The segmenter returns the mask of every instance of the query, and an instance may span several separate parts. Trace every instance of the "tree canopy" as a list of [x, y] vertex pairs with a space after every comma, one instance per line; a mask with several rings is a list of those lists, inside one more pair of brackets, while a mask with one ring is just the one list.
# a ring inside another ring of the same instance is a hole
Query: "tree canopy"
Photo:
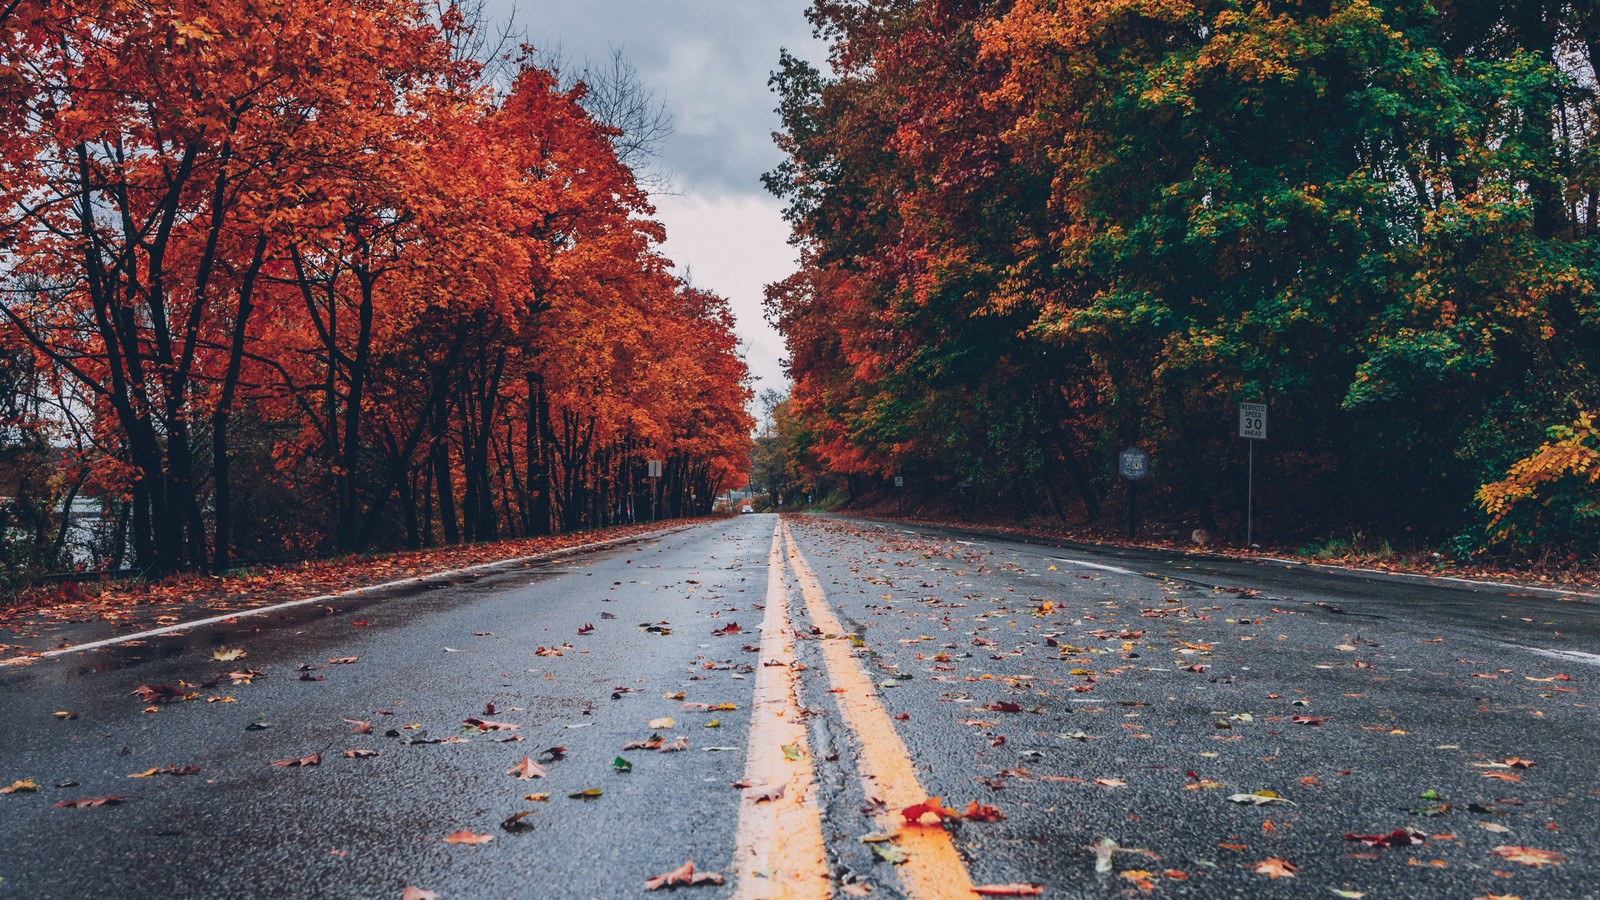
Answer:
[[1598, 448], [1590, 419], [1600, 406], [1600, 17], [1589, 3], [1377, 0], [1094, 0], [815, 0], [810, 16], [833, 48], [826, 72], [787, 55], [774, 75], [788, 159], [766, 179], [786, 207], [805, 261], [797, 274], [769, 289], [769, 311], [788, 337], [795, 411], [825, 472], [906, 480], [931, 493], [970, 481], [1029, 509], [1094, 513], [1114, 483], [1115, 451], [1137, 443], [1153, 453], [1153, 483], [1171, 515], [1228, 532], [1243, 518], [1245, 447], [1236, 436], [1238, 402], [1267, 402], [1272, 424], [1264, 469], [1267, 522], [1281, 539], [1350, 527], [1387, 538], [1472, 549], [1493, 541], [1600, 549], [1600, 499], [1583, 461]]

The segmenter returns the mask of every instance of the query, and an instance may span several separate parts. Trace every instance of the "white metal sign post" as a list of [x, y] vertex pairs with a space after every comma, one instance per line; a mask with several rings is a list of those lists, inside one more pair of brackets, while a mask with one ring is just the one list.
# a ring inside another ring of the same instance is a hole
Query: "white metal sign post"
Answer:
[[1145, 451], [1137, 447], [1130, 447], [1119, 454], [1119, 474], [1129, 482], [1128, 491], [1128, 532], [1130, 541], [1136, 539], [1137, 527], [1137, 492], [1138, 482], [1148, 473], [1149, 457]]
[[651, 522], [657, 521], [657, 496], [659, 492], [660, 479], [663, 475], [664, 464], [662, 460], [650, 458], [647, 462], [647, 477], [652, 480], [651, 497]]
[[1239, 436], [1249, 442], [1249, 454], [1247, 492], [1247, 533], [1246, 548], [1253, 546], [1253, 461], [1256, 442], [1265, 440], [1267, 431], [1267, 407], [1265, 403], [1240, 403]]

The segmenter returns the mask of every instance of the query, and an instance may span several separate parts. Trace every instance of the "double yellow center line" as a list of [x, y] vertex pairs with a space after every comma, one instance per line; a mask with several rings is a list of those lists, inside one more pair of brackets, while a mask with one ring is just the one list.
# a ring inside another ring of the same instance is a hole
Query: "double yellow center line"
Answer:
[[900, 809], [928, 799], [908, 752], [826, 598], [825, 593], [785, 522], [776, 526], [769, 557], [768, 590], [746, 771], [747, 790], [741, 806], [735, 862], [737, 867], [735, 897], [746, 899], [832, 897], [833, 887], [825, 856], [816, 782], [797, 691], [792, 625], [788, 616], [789, 590], [784, 567], [792, 569], [812, 623], [831, 638], [822, 641], [823, 656], [833, 698], [852, 739], [866, 795], [882, 801], [877, 820], [879, 831], [900, 833], [893, 839], [908, 859], [894, 870], [903, 892], [913, 900], [974, 897], [973, 886], [964, 862], [942, 826], [903, 825]]

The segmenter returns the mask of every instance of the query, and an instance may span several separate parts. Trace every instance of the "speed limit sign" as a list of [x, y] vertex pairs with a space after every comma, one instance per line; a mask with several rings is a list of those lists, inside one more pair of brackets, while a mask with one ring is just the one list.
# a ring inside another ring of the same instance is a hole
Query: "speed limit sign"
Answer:
[[1251, 440], [1265, 440], [1267, 424], [1267, 407], [1265, 403], [1241, 403], [1240, 408], [1239, 437]]

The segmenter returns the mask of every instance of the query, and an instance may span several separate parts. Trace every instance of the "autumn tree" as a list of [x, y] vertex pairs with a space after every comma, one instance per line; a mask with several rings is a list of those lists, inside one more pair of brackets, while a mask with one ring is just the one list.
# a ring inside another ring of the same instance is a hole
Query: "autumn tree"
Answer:
[[926, 491], [946, 493], [953, 478], [990, 470], [1023, 509], [1076, 507], [1089, 515], [1111, 478], [1115, 450], [1135, 441], [1153, 450], [1168, 514], [1224, 527], [1242, 510], [1242, 455], [1230, 429], [1237, 402], [1263, 398], [1273, 406], [1275, 490], [1269, 525], [1306, 532], [1351, 524], [1402, 540], [1441, 540], [1471, 525], [1474, 489], [1534, 449], [1546, 424], [1595, 407], [1596, 103], [1595, 16], [1582, 4], [1379, 3], [1097, 2], [816, 2], [811, 15], [833, 47], [828, 74], [785, 56], [776, 75], [788, 159], [767, 181], [790, 205], [803, 269], [769, 291], [769, 305], [789, 341], [795, 407], [834, 472], [909, 472]]

